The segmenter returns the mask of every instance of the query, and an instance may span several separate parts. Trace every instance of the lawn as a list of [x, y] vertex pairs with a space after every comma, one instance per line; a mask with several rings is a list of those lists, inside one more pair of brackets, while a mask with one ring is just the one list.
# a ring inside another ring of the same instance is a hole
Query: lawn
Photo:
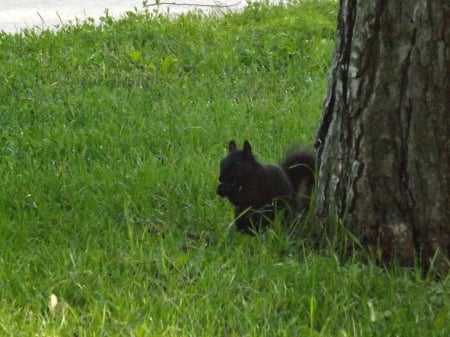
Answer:
[[284, 5], [250, 4], [240, 13], [222, 11], [208, 17], [197, 12], [169, 19], [151, 8], [145, 13], [130, 12], [118, 20], [105, 16], [97, 26], [90, 20], [55, 31], [25, 31], [21, 34], [0, 34], [0, 171], [3, 182], [0, 197], [0, 336], [9, 336], [312, 336], [450, 336], [450, 279], [435, 282], [416, 271], [394, 267], [382, 269], [365, 257], [340, 258], [334, 238], [326, 248], [316, 249], [311, 239], [318, 231], [307, 223], [296, 238], [279, 227], [254, 237], [238, 234], [231, 225], [232, 207], [216, 195], [219, 164], [230, 139], [249, 140], [262, 162], [277, 162], [288, 145], [297, 144], [312, 147], [321, 112], [334, 45], [338, 4], [334, 1], [294, 1]]

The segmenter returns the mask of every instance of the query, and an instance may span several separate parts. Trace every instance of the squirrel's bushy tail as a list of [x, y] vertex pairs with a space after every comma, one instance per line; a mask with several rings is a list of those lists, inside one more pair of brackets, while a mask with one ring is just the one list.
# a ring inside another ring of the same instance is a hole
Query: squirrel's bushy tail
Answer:
[[288, 151], [281, 163], [281, 166], [292, 184], [295, 200], [296, 198], [300, 210], [306, 210], [309, 205], [311, 195], [314, 187], [315, 177], [315, 157], [314, 152], [298, 149]]

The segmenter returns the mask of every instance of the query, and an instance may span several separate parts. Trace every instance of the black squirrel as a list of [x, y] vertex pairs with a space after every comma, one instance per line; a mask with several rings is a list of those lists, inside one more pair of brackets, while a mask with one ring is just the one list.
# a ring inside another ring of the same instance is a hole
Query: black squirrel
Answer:
[[220, 162], [220, 169], [219, 184], [217, 188], [217, 195], [228, 198], [235, 209], [235, 225], [238, 231], [249, 234], [257, 232], [271, 224], [279, 211], [284, 212], [283, 216], [298, 214], [307, 210], [314, 185], [315, 175], [314, 176], [315, 160], [314, 154], [308, 151], [297, 149], [288, 151], [280, 165], [262, 164], [253, 155], [250, 143], [245, 139], [242, 151], [238, 150], [235, 141], [231, 140], [228, 145], [228, 155]]

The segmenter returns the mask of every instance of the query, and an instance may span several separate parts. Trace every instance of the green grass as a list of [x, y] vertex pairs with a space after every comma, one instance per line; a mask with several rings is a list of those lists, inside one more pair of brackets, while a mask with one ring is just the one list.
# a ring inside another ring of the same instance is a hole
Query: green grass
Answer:
[[[130, 13], [120, 21], [105, 17], [98, 27], [88, 22], [62, 28], [58, 33], [25, 31], [22, 35], [0, 34], [0, 129], [2, 190], [0, 197], [0, 336], [407, 336], [450, 336], [450, 295], [448, 279], [437, 283], [420, 277], [418, 272], [393, 267], [385, 271], [356, 257], [342, 262], [331, 246], [327, 251], [313, 251], [306, 227], [304, 237], [294, 240], [278, 228], [258, 237], [241, 236], [230, 227], [232, 207], [215, 195], [219, 161], [225, 154], [229, 139], [249, 139], [262, 161], [277, 162], [286, 146], [293, 143], [312, 144], [320, 115], [334, 43], [337, 5], [334, 1], [304, 1], [283, 6], [250, 5], [241, 13], [226, 13], [207, 17], [193, 13], [170, 20], [152, 11], [144, 15]], [[50, 294], [56, 295], [60, 304], [49, 308]]]

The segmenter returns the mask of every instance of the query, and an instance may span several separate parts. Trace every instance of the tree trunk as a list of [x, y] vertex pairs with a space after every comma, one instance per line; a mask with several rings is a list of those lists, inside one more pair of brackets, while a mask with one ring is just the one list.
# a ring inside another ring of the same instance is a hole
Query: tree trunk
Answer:
[[316, 145], [318, 160], [318, 182], [315, 215], [319, 221], [341, 220], [363, 246], [378, 249], [384, 262], [389, 262], [394, 258], [405, 266], [413, 266], [419, 257], [423, 267], [430, 268], [432, 259], [437, 268], [447, 270], [450, 253], [450, 137], [450, 93], [449, 85], [450, 71], [450, 4], [448, 0], [387, 0], [381, 1], [341, 0], [338, 22], [336, 50], [321, 122], [317, 134]]

